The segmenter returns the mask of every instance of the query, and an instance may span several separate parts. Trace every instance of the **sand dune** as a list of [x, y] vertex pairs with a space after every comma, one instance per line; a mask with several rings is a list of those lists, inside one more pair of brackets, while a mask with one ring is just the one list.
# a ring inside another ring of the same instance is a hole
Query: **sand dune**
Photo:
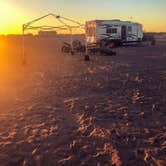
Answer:
[[[148, 45], [144, 45], [137, 47], [128, 47], [116, 48], [117, 56], [112, 57], [96, 56], [91, 56], [91, 61], [87, 62], [83, 61], [83, 55], [77, 55], [72, 56], [60, 54], [56, 50], [60, 47], [60, 43], [57, 47], [45, 48], [43, 43], [38, 43], [35, 49], [28, 45], [27, 58], [27, 65], [23, 66], [20, 65], [20, 42], [11, 44], [11, 41], [5, 41], [9, 44], [7, 54], [10, 61], [6, 61], [10, 67], [1, 68], [0, 89], [0, 119], [1, 123], [0, 128], [0, 165], [5, 166], [10, 166], [14, 165], [21, 166], [51, 166], [55, 165], [78, 166], [87, 166], [91, 165], [98, 166], [108, 166], [112, 165], [121, 166], [130, 166], [159, 165], [164, 166], [166, 162], [166, 116], [165, 112], [166, 104], [166, 55], [166, 45], [161, 43], [153, 47]], [[35, 51], [40, 49], [40, 52]]]

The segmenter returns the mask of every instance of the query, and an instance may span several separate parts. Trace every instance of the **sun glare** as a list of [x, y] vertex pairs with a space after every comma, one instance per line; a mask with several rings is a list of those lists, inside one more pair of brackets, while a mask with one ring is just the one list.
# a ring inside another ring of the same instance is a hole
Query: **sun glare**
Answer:
[[6, 25], [10, 18], [13, 14], [12, 10], [13, 10], [11, 6], [9, 4], [2, 2], [0, 2], [0, 10], [1, 8], [0, 13], [0, 17], [1, 23], [2, 25]]
[[1, 1], [0, 2], [0, 17], [1, 23], [0, 30], [0, 34], [5, 34], [12, 33], [19, 29], [19, 27], [16, 27], [16, 25], [20, 25], [22, 21], [23, 15], [20, 10], [17, 9], [14, 5], [7, 2]]
[[2, 69], [4, 66], [4, 43], [3, 39], [0, 38], [0, 74], [2, 70]]

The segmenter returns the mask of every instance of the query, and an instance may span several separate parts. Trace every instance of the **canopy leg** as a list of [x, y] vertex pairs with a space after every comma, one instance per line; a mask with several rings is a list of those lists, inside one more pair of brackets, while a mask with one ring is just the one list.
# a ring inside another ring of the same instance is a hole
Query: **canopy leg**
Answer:
[[26, 63], [25, 50], [25, 31], [24, 26], [23, 24], [22, 35], [22, 59], [21, 57], [22, 61], [22, 65], [25, 65]]

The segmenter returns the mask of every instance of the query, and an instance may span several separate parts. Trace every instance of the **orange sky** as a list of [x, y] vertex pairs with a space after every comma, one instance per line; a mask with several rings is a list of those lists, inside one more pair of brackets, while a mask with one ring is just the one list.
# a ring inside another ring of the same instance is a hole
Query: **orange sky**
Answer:
[[125, 3], [120, 0], [103, 0], [102, 2], [99, 0], [66, 0], [43, 0], [37, 1], [31, 0], [27, 1], [15, 0], [0, 0], [0, 18], [1, 22], [0, 29], [0, 34], [20, 34], [21, 32], [22, 24], [30, 20], [41, 16], [51, 12], [61, 14], [66, 17], [73, 18], [83, 23], [88, 20], [97, 19], [113, 19], [130, 20], [142, 23], [145, 31], [149, 31], [164, 32], [166, 31], [166, 16], [165, 12], [166, 0], [142, 0], [138, 1], [134, 0], [125, 0]]

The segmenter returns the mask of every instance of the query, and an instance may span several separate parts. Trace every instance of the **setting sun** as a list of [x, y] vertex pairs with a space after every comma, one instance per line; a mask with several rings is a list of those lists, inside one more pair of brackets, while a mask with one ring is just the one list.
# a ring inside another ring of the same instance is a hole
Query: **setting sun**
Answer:
[[[165, 18], [165, 8], [166, 2], [163, 0], [156, 1], [152, 0], [150, 4], [149, 1], [140, 0], [139, 2], [132, 0], [127, 0], [123, 2], [119, 0], [112, 0], [110, 1], [106, 0], [103, 4], [98, 0], [95, 1], [97, 2], [85, 0], [85, 3], [81, 0], [76, 2], [75, 0], [70, 0], [70, 2], [66, 0], [49, 0], [40, 2], [36, 1], [29, 0], [31, 1], [13, 0], [0, 0], [0, 18], [1, 22], [0, 29], [0, 34], [21, 34], [22, 32], [21, 28], [23, 24], [35, 18], [39, 17], [48, 13], [54, 13], [62, 15], [67, 17], [70, 16], [80, 22], [84, 23], [89, 20], [98, 19], [114, 19], [129, 20], [142, 23], [145, 30], [149, 32], [165, 32], [166, 21]], [[137, 6], [134, 10], [133, 6]], [[156, 23], [154, 20], [157, 20], [157, 25]], [[103, 6], [101, 9], [101, 4]]]
[[0, 15], [1, 25], [4, 27], [10, 24], [10, 21], [13, 21], [9, 19], [12, 19], [16, 12], [15, 10], [14, 12], [14, 8], [11, 8], [13, 7], [9, 5], [9, 4], [2, 1], [1, 3], [0, 1], [0, 7], [1, 11], [0, 9]]
[[20, 32], [20, 27], [18, 25], [20, 24], [21, 26], [23, 18], [23, 14], [11, 3], [3, 1], [0, 1], [0, 17], [1, 23], [0, 34], [5, 33], [3, 34], [18, 33]]

